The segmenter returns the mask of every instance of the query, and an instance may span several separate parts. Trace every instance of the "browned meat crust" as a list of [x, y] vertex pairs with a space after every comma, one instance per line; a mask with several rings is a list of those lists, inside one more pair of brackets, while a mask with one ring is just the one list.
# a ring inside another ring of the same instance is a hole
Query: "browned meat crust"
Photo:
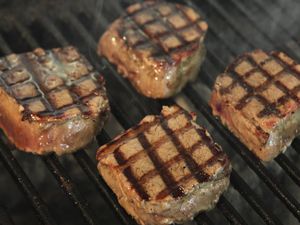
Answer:
[[146, 96], [154, 98], [167, 98], [179, 92], [189, 80], [193, 80], [197, 75], [205, 54], [205, 49], [203, 43], [206, 32], [208, 27], [207, 24], [194, 9], [178, 4], [173, 4], [162, 1], [145, 1], [147, 2], [134, 4], [127, 9], [126, 15], [116, 20], [100, 39], [98, 47], [98, 53], [106, 57], [111, 62], [117, 65], [118, 69], [135, 87], [139, 92]]
[[111, 142], [101, 147], [97, 152], [98, 168], [101, 174], [117, 196], [120, 203], [140, 224], [170, 224], [174, 222], [183, 222], [193, 218], [200, 211], [211, 209], [215, 205], [223, 191], [228, 187], [231, 168], [228, 158], [219, 146], [215, 144], [206, 130], [195, 123], [195, 117], [177, 106], [163, 108], [160, 116], [147, 116], [136, 126], [117, 137]]
[[214, 88], [210, 103], [214, 115], [218, 116], [225, 125], [252, 151], [262, 160], [268, 161], [274, 158], [288, 146], [296, 135], [300, 134], [300, 112], [299, 108], [300, 102], [300, 65], [285, 54], [281, 52], [275, 52], [267, 53], [261, 50], [255, 50], [240, 57], [232, 64], [217, 79]]
[[60, 155], [61, 154], [74, 151], [90, 142], [95, 133], [101, 128], [108, 115], [109, 109], [108, 101], [106, 96], [103, 77], [97, 73], [83, 56], [73, 47], [60, 48], [47, 51], [40, 49], [30, 52], [17, 55], [13, 54], [0, 58], [0, 126], [13, 144], [20, 149], [29, 152], [37, 154], [45, 154], [51, 152], [55, 152]]

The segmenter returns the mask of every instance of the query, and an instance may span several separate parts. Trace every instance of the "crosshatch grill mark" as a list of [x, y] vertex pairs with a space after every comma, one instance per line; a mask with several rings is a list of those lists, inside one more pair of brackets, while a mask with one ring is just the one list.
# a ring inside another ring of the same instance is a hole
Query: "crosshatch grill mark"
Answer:
[[[170, 54], [174, 52], [179, 52], [183, 50], [187, 50], [191, 51], [197, 48], [200, 42], [200, 38], [204, 36], [206, 31], [201, 28], [200, 23], [206, 23], [201, 16], [193, 20], [184, 11], [181, 6], [169, 4], [165, 2], [153, 2], [151, 3], [147, 3], [141, 4], [141, 8], [132, 12], [127, 12], [126, 16], [122, 19], [125, 26], [120, 26], [119, 33], [120, 37], [125, 40], [126, 44], [133, 49], [140, 49], [144, 48], [150, 50], [151, 52], [150, 56], [157, 58], [162, 58], [171, 63], [172, 61]], [[175, 17], [178, 16], [184, 24], [177, 28], [168, 20], [172, 17]], [[151, 19], [139, 23], [135, 18], [135, 16], [143, 13], [151, 16]], [[191, 41], [183, 35], [186, 30], [191, 29], [197, 34]], [[158, 10], [164, 6], [169, 7], [170, 11], [165, 15]], [[175, 46], [169, 46], [164, 42], [164, 41], [173, 39], [173, 42], [176, 42]], [[153, 31], [148, 28], [152, 26], [156, 27], [159, 30]], [[134, 37], [130, 37], [127, 32], [131, 32]], [[139, 40], [132, 41], [135, 38]]]
[[[230, 92], [234, 86], [238, 84], [247, 92], [244, 97], [242, 97], [236, 105], [236, 109], [240, 110], [244, 108], [252, 98], [256, 98], [264, 108], [256, 115], [260, 118], [270, 115], [274, 115], [278, 117], [283, 117], [278, 108], [289, 100], [291, 99], [299, 104], [300, 100], [297, 96], [297, 93], [300, 89], [299, 85], [295, 87], [291, 90], [286, 87], [279, 79], [287, 73], [293, 76], [299, 80], [300, 75], [299, 72], [293, 69], [296, 64], [294, 61], [293, 64], [289, 65], [279, 57], [280, 52], [273, 52], [263, 61], [258, 64], [250, 53], [246, 54], [241, 57], [234, 62], [228, 69], [225, 73], [228, 73], [233, 79], [233, 81], [228, 87], [221, 89], [221, 93], [225, 94]], [[274, 102], [270, 102], [267, 98], [262, 95], [262, 92], [267, 90], [271, 85], [275, 85], [275, 87], [285, 94], [279, 98]], [[245, 80], [256, 72], [260, 72], [267, 80], [257, 87], [252, 86]], [[272, 61], [281, 66], [283, 68], [276, 74], [272, 75], [267, 69], [263, 68], [265, 64]], [[248, 62], [252, 67], [252, 69], [243, 75], [236, 72], [235, 69], [241, 62]]]
[[[0, 60], [6, 61], [7, 68], [0, 73], [1, 83], [7, 93], [16, 99], [20, 105], [24, 106], [23, 119], [30, 119], [33, 114], [40, 117], [47, 116], [53, 116], [58, 117], [63, 115], [68, 109], [78, 109], [84, 115], [88, 115], [90, 112], [86, 102], [98, 95], [102, 95], [103, 83], [101, 80], [103, 80], [102, 76], [92, 69], [86, 59], [75, 50], [79, 57], [74, 60], [70, 59], [62, 58], [61, 60], [57, 54], [70, 50], [75, 51], [69, 47], [66, 48], [46, 51], [39, 49], [39, 54], [32, 52], [17, 55], [15, 54], [9, 55], [8, 57], [12, 57], [15, 63], [10, 63], [6, 56]], [[65, 74], [68, 84], [58, 76], [53, 76], [53, 74], [48, 74], [45, 63], [55, 63], [61, 64], [64, 66], [69, 63], [81, 63], [84, 68], [89, 72], [71, 81], [69, 75]], [[45, 85], [45, 81], [41, 81], [43, 75], [47, 79], [52, 76], [56, 79], [60, 81], [60, 84], [53, 88], [48, 89]], [[76, 93], [75, 86], [81, 87], [79, 86], [85, 82], [89, 82], [94, 88], [88, 93]], [[67, 101], [56, 105], [55, 99], [51, 102], [50, 96], [58, 96], [60, 93], [65, 94]], [[29, 107], [33, 104], [37, 111], [32, 111]], [[28, 91], [24, 94], [24, 87], [26, 87]], [[66, 62], [61, 61], [66, 60]]]
[[[184, 195], [184, 193], [181, 184], [193, 178], [195, 178], [199, 183], [208, 181], [210, 177], [203, 169], [207, 166], [219, 162], [223, 167], [226, 163], [225, 154], [213, 141], [207, 134], [205, 130], [201, 127], [197, 128], [193, 127], [190, 121], [193, 118], [183, 110], [180, 109], [172, 115], [165, 117], [161, 115], [159, 120], [154, 121], [167, 133], [154, 143], [150, 143], [147, 139], [144, 133], [149, 128], [148, 124], [142, 124], [145, 126], [136, 137], [143, 149], [126, 159], [120, 149], [120, 145], [114, 152], [114, 156], [121, 170], [131, 185], [140, 197], [144, 200], [150, 200], [150, 196], [144, 188], [143, 186], [148, 179], [158, 175], [163, 181], [166, 187], [156, 195], [155, 199], [163, 199], [169, 195], [172, 195], [175, 199]], [[142, 175], [139, 179], [135, 177], [131, 167], [130, 159], [134, 158], [138, 155], [141, 156], [141, 152], [149, 157], [155, 168]], [[167, 162], [163, 162], [162, 160], [156, 152], [158, 142], [159, 145], [167, 141], [171, 141], [178, 153]], [[184, 148], [176, 134], [181, 133], [177, 130], [183, 130], [187, 131], [193, 129], [195, 130], [199, 136], [200, 139], [194, 145], [189, 148]], [[170, 168], [174, 163], [178, 163], [180, 160], [184, 161], [190, 173], [176, 181], [168, 168]], [[205, 146], [212, 152], [212, 157], [200, 166], [193, 158], [192, 155], [194, 151]], [[173, 131], [168, 125], [168, 121], [173, 118], [175, 118], [182, 113], [188, 121], [186, 126]], [[163, 142], [160, 141], [164, 138]]]

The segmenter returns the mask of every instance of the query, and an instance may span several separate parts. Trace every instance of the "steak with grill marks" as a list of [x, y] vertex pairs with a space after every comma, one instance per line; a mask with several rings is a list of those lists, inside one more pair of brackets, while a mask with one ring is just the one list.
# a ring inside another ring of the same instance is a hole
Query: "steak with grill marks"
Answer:
[[284, 53], [280, 52], [275, 52], [267, 53], [261, 50], [255, 50], [240, 57], [226, 69], [224, 73], [219, 76], [216, 81], [210, 103], [214, 115], [218, 116], [225, 125], [252, 151], [261, 159], [265, 161], [269, 161], [275, 157], [289, 146], [295, 136], [300, 134], [300, 65]]
[[213, 208], [222, 192], [228, 187], [231, 166], [228, 158], [219, 145], [215, 144], [206, 130], [195, 123], [195, 114], [189, 114], [177, 106], [163, 108], [160, 116], [146, 116], [137, 126], [130, 129], [99, 149], [97, 155], [99, 172], [117, 196], [120, 203], [140, 224], [167, 224], [184, 222], [193, 218], [198, 212]]
[[195, 79], [205, 55], [205, 50], [203, 42], [208, 26], [201, 16], [193, 9], [184, 5], [168, 3], [161, 1], [148, 1], [135, 4], [127, 8], [125, 15], [115, 21], [100, 39], [98, 47], [98, 53], [106, 57], [111, 62], [116, 65], [118, 69], [133, 85], [139, 92], [146, 96], [153, 98], [167, 98], [179, 92], [188, 81]]
[[80, 54], [74, 47], [66, 47], [46, 51], [40, 48], [30, 52], [17, 55], [13, 54], [0, 58], [0, 125], [3, 130], [11, 142], [19, 149], [37, 154], [43, 154], [54, 152], [60, 155], [68, 152], [72, 152], [86, 145], [103, 125], [108, 116], [109, 108], [108, 100], [106, 94], [103, 77], [99, 73], [94, 70], [85, 57]]

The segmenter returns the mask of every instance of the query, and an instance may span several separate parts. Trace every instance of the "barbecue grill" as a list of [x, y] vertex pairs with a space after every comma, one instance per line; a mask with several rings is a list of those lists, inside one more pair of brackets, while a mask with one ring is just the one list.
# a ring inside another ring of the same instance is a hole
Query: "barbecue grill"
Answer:
[[172, 99], [156, 101], [140, 96], [128, 82], [119, 75], [115, 67], [96, 55], [96, 48], [98, 39], [110, 23], [119, 16], [129, 4], [134, 4], [135, 0], [120, 1], [116, 0], [106, 1], [97, 0], [77, 1], [23, 1], [19, 0], [7, 2], [0, 0], [0, 57], [13, 52], [19, 53], [29, 51], [37, 47], [48, 49], [61, 46], [75, 45], [106, 78], [108, 94], [112, 110], [112, 117], [103, 130], [89, 146], [71, 155], [58, 157], [54, 155], [38, 156], [16, 151], [1, 134], [0, 145], [0, 224], [131, 224], [135, 224], [118, 203], [114, 195], [99, 175], [96, 168], [95, 151], [99, 145], [106, 143], [118, 133], [136, 124], [147, 114], [159, 114], [162, 105], [170, 105], [176, 103], [198, 114], [198, 123], [204, 125], [230, 156], [233, 166], [230, 188], [220, 199], [215, 209], [197, 216], [191, 224], [300, 224], [300, 172], [299, 168], [300, 156], [300, 138], [296, 139], [285, 153], [280, 155], [270, 163], [264, 165], [218, 121], [212, 116], [208, 103], [211, 88], [216, 77], [238, 54], [258, 48], [266, 50], [280, 50], [300, 61], [299, 29], [300, 3], [296, 0], [226, 0], [179, 1], [201, 10], [209, 25], [209, 31], [206, 38], [207, 56], [197, 80], [185, 88], [182, 93]]

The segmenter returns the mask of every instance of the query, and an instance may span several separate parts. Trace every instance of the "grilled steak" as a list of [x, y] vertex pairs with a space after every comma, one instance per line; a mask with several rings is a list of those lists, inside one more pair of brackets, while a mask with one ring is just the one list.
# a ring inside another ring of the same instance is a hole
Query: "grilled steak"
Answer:
[[195, 79], [205, 55], [205, 50], [203, 42], [208, 27], [206, 22], [203, 19], [194, 9], [178, 4], [167, 3], [163, 1], [148, 1], [135, 4], [127, 8], [125, 15], [115, 21], [105, 33], [100, 40], [98, 47], [98, 53], [106, 57], [111, 62], [117, 65], [118, 69], [133, 85], [139, 92], [146, 96], [154, 98], [167, 98], [179, 92], [188, 81]]
[[256, 50], [240, 57], [232, 64], [217, 78], [210, 103], [214, 114], [222, 119], [220, 120], [251, 150], [261, 159], [265, 161], [269, 161], [286, 149], [296, 135], [300, 134], [300, 65], [285, 54], [281, 52], [275, 52], [267, 53], [261, 50]]
[[140, 224], [170, 224], [174, 222], [183, 222], [193, 218], [198, 212], [213, 208], [222, 192], [228, 187], [231, 168], [228, 158], [219, 146], [215, 144], [206, 130], [195, 123], [195, 117], [177, 106], [163, 108], [160, 116], [147, 116], [135, 127], [127, 131], [99, 149], [97, 155], [99, 161], [98, 168], [101, 174], [117, 196], [120, 203]]
[[55, 49], [48, 51], [41, 49], [37, 49], [32, 52], [17, 55], [13, 54], [0, 58], [0, 126], [4, 131], [10, 141], [20, 149], [37, 154], [45, 154], [51, 152], [55, 152], [59, 155], [65, 153], [74, 151], [90, 142], [96, 131], [102, 128], [104, 122], [107, 118], [109, 110], [108, 100], [106, 96], [103, 77], [97, 73], [84, 57], [74, 47], [67, 47], [60, 49]]

